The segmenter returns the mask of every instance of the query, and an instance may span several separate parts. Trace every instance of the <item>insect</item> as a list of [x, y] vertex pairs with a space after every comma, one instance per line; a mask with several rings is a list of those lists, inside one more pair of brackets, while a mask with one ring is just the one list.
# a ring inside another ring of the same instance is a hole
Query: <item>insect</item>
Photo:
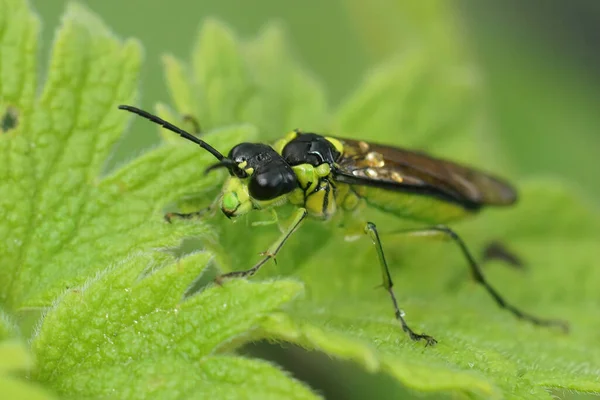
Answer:
[[[288, 201], [297, 207], [291, 223], [267, 251], [262, 254], [263, 258], [250, 269], [223, 274], [220, 279], [253, 276], [269, 259], [274, 259], [285, 243], [307, 217], [328, 220], [337, 213], [353, 211], [364, 205], [375, 207], [393, 215], [431, 224], [429, 228], [400, 231], [408, 235], [437, 236], [451, 239], [459, 248], [467, 261], [474, 279], [483, 286], [499, 306], [508, 310], [517, 317], [542, 326], [557, 326], [566, 331], [568, 327], [564, 321], [538, 318], [508, 303], [486, 279], [480, 266], [459, 236], [444, 224], [474, 213], [486, 206], [509, 206], [517, 200], [516, 192], [508, 183], [490, 175], [452, 162], [434, 158], [426, 154], [383, 145], [304, 132], [297, 130], [291, 132], [272, 146], [260, 143], [241, 143], [233, 147], [226, 156], [204, 141], [153, 114], [132, 106], [120, 105], [120, 109], [134, 113], [178, 134], [212, 154], [218, 162], [206, 169], [226, 168], [230, 175], [224, 184], [219, 201], [220, 210], [229, 218], [235, 218], [253, 211], [274, 208]], [[369, 236], [375, 247], [383, 278], [383, 286], [389, 294], [394, 308], [395, 316], [402, 328], [413, 341], [423, 340], [428, 346], [438, 342], [430, 335], [413, 331], [407, 323], [395, 297], [392, 280], [377, 227], [373, 222], [364, 222], [364, 233]], [[194, 213], [166, 215], [169, 219], [173, 217], [187, 218], [202, 215], [202, 211]]]

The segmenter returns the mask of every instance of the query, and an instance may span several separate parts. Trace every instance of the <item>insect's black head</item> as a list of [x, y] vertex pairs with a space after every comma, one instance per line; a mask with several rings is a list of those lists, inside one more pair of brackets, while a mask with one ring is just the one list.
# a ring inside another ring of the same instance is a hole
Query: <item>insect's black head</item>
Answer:
[[[231, 149], [227, 157], [239, 165], [241, 164], [244, 171], [250, 171], [250, 174], [258, 169], [263, 168], [269, 164], [270, 164], [273, 158], [273, 152], [277, 158], [279, 156], [274, 152], [270, 146], [258, 143], [249, 143], [245, 142], [237, 145]], [[246, 176], [241, 176], [242, 178], [247, 177], [248, 173]]]
[[243, 176], [237, 176], [240, 178], [250, 177], [248, 184], [249, 193], [251, 197], [257, 200], [271, 200], [288, 193], [297, 187], [296, 176], [291, 168], [276, 151], [269, 146], [264, 144], [254, 143], [242, 143], [231, 149], [228, 158], [234, 161], [243, 173]]
[[304, 164], [309, 164], [315, 167], [325, 163], [331, 166], [337, 161], [341, 154], [330, 141], [320, 135], [312, 133], [299, 133], [297, 137], [292, 140], [283, 148], [282, 155], [286, 162], [292, 166]]

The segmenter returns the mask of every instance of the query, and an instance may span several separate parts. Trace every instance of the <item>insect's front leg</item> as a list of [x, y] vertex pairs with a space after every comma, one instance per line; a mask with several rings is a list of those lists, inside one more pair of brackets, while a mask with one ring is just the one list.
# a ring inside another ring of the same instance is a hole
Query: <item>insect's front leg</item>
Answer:
[[209, 206], [197, 211], [188, 213], [181, 213], [169, 212], [164, 215], [164, 219], [169, 223], [171, 223], [173, 219], [191, 219], [200, 218], [206, 215], [214, 212], [219, 202], [220, 198], [221, 197], [217, 197]]
[[211, 211], [212, 211], [212, 206], [211, 208], [210, 206], [195, 212], [187, 213], [179, 213], [171, 212], [167, 213], [164, 215], [164, 219], [169, 223], [171, 223], [173, 219], [177, 218], [178, 219], [189, 219], [200, 218], [205, 215]]
[[426, 334], [417, 334], [409, 327], [404, 318], [404, 312], [399, 308], [393, 289], [393, 283], [385, 257], [381, 241], [375, 224], [368, 222], [363, 230], [371, 239], [376, 249], [382, 274], [383, 282], [383, 286], [390, 295], [394, 308], [396, 318], [400, 323], [404, 332], [408, 334], [411, 339], [416, 341], [425, 340], [427, 345], [433, 345], [438, 342], [432, 337]]
[[290, 236], [296, 231], [307, 215], [307, 210], [304, 208], [299, 208], [294, 214], [292, 222], [282, 234], [272, 245], [269, 249], [260, 255], [266, 256], [250, 269], [242, 271], [234, 271], [221, 275], [216, 278], [216, 282], [219, 283], [225, 279], [237, 277], [249, 277], [255, 274], [265, 263], [271, 259], [275, 259], [276, 256]]

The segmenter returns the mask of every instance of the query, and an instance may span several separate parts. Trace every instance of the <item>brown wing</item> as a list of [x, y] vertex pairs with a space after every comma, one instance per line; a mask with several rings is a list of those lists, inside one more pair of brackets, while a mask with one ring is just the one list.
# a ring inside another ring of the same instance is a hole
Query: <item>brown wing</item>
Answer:
[[342, 138], [336, 138], [344, 144], [344, 151], [334, 172], [337, 180], [349, 184], [373, 186], [395, 191], [404, 191], [437, 197], [443, 200], [459, 204], [467, 209], [477, 209], [486, 205], [500, 206], [513, 204], [517, 198], [516, 191], [506, 182], [490, 175], [450, 161], [435, 158], [424, 153], [388, 146]]

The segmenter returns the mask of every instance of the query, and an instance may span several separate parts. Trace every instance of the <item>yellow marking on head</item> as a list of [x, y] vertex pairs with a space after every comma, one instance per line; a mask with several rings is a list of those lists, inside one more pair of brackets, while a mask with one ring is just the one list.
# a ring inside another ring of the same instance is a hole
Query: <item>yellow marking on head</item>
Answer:
[[254, 208], [249, 195], [247, 186], [243, 181], [236, 177], [230, 177], [225, 183], [223, 188], [221, 200], [221, 210], [229, 217], [236, 217], [247, 213]]
[[251, 174], [255, 171], [254, 170], [253, 168], [246, 168], [247, 164], [248, 165], [247, 161], [242, 161], [244, 162], [238, 163], [238, 167], [242, 170], [246, 172], [249, 175], [253, 175]]
[[383, 156], [379, 153], [374, 151], [370, 151], [365, 157], [365, 160], [367, 163], [369, 167], [378, 168], [382, 168], [385, 164], [385, 162]]

